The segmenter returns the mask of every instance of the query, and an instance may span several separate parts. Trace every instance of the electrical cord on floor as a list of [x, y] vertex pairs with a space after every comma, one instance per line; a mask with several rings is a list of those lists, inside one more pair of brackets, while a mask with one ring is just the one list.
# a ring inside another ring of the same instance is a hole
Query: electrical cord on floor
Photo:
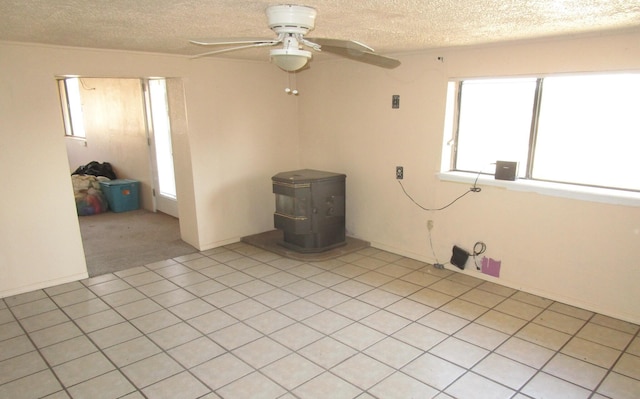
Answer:
[[473, 254], [472, 254], [476, 268], [477, 270], [481, 270], [481, 267], [478, 265], [477, 260], [477, 256], [481, 255], [482, 254], [486, 251], [486, 244], [480, 241], [474, 244], [473, 250]]
[[479, 171], [472, 187], [467, 191], [462, 194], [446, 205], [442, 207], [438, 208], [427, 208], [421, 205], [410, 196], [404, 187], [400, 179], [397, 180], [401, 187], [405, 195], [416, 205], [423, 210], [428, 211], [440, 211], [445, 209], [454, 204], [454, 203], [468, 194], [474, 192], [480, 192], [481, 188], [477, 186], [477, 182], [481, 173]]
[[431, 228], [428, 228], [428, 231], [429, 241], [432, 253], [436, 262], [434, 265], [434, 267], [439, 268], [444, 268], [444, 265], [440, 263], [436, 254], [435, 251], [433, 244], [431, 230]]

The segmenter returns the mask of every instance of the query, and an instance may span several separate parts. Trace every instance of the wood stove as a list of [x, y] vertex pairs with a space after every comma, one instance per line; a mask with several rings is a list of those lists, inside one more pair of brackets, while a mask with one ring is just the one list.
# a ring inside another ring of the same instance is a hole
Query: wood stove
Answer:
[[298, 170], [280, 173], [272, 177], [273, 192], [276, 196], [276, 211], [274, 215], [274, 226], [284, 232], [284, 240], [281, 245], [299, 252], [322, 252], [346, 244], [345, 237], [345, 183], [346, 175], [309, 169]]

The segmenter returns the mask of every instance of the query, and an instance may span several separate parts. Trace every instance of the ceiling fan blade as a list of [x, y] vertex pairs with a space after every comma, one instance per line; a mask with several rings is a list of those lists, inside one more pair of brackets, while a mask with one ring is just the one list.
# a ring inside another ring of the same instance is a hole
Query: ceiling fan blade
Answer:
[[191, 59], [195, 59], [207, 56], [212, 55], [239, 50], [256, 47], [270, 46], [278, 43], [255, 43], [253, 44], [246, 45], [244, 46], [240, 46], [222, 49], [212, 51], [200, 54], [190, 57]]
[[190, 40], [190, 43], [198, 45], [207, 46], [229, 45], [252, 44], [260, 44], [265, 43], [265, 45], [274, 45], [282, 41], [279, 39], [249, 38], [228, 38], [226, 39], [204, 39]]
[[319, 44], [323, 47], [327, 46], [328, 47], [344, 48], [345, 49], [366, 52], [364, 51], [373, 52], [374, 49], [362, 43], [356, 41], [350, 40], [346, 40], [326, 38], [306, 38], [308, 41]]
[[391, 69], [398, 67], [401, 63], [399, 60], [374, 53], [370, 51], [361, 51], [349, 49], [341, 47], [335, 47], [324, 45], [321, 50], [330, 53], [345, 57], [357, 61], [366, 63], [384, 68]]

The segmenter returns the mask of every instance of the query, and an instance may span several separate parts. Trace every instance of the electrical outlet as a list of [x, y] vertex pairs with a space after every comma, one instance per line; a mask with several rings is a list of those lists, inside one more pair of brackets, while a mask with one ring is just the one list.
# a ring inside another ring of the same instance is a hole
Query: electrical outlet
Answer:
[[397, 166], [396, 169], [396, 179], [401, 180], [403, 179], [403, 167], [401, 166]]
[[430, 232], [433, 229], [434, 225], [434, 224], [433, 220], [428, 220], [427, 223], [427, 227]]

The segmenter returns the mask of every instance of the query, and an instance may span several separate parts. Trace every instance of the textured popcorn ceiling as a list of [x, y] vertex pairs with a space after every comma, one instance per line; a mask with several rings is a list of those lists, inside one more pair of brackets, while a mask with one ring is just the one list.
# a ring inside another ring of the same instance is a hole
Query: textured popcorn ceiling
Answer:
[[[578, 35], [620, 30], [640, 30], [640, 0], [370, 0], [354, 1], [332, 0], [307, 0], [301, 3], [317, 8], [316, 28], [309, 36], [357, 40], [374, 48], [378, 53], [389, 54], [428, 49], [565, 35]], [[195, 55], [208, 49], [189, 44], [188, 39], [199, 38], [276, 37], [267, 27], [264, 10], [270, 5], [283, 3], [278, 1], [207, 0], [0, 0], [0, 40], [71, 46]], [[266, 49], [224, 53], [228, 57], [266, 59]]]

